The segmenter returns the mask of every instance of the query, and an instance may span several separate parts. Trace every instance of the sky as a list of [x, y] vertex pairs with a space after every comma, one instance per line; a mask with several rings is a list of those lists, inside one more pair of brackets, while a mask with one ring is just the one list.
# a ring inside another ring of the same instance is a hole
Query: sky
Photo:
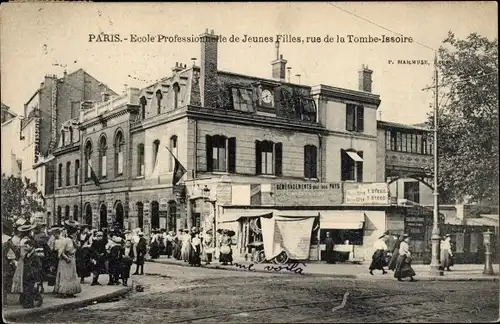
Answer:
[[[191, 58], [200, 58], [200, 43], [131, 43], [131, 35], [198, 36], [208, 28], [228, 38], [232, 35], [242, 38], [246, 35], [276, 39], [276, 35], [289, 35], [293, 37], [321, 37], [322, 43], [303, 43], [281, 42], [280, 51], [292, 69], [292, 82], [299, 82], [295, 74], [300, 74], [300, 83], [310, 85], [324, 84], [354, 90], [358, 90], [358, 71], [363, 64], [373, 71], [372, 92], [381, 96], [379, 119], [410, 124], [424, 122], [433, 100], [433, 92], [421, 90], [432, 84], [434, 52], [451, 31], [461, 40], [474, 31], [491, 39], [497, 38], [497, 8], [495, 2], [420, 2], [348, 3], [329, 3], [70, 3], [3, 3], [0, 10], [1, 101], [17, 113], [22, 113], [23, 106], [37, 89], [47, 73], [62, 76], [65, 68], [69, 73], [81, 68], [120, 94], [125, 86], [141, 88], [171, 74], [171, 69], [177, 61], [191, 66]], [[219, 44], [218, 70], [271, 78], [271, 61], [275, 59], [275, 42], [248, 43], [227, 41]], [[401, 36], [413, 38], [414, 43], [348, 43], [348, 35], [362, 37]], [[89, 35], [116, 34], [128, 41], [116, 42], [89, 42]], [[388, 60], [428, 60], [430, 65], [412, 65], [388, 64]], [[326, 43], [323, 39], [327, 36], [344, 36], [346, 43]]]

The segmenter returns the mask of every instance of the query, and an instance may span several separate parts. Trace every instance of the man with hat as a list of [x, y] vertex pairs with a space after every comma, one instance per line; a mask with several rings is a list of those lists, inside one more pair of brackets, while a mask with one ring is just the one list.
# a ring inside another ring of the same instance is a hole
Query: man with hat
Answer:
[[[144, 239], [144, 234], [141, 230], [138, 234], [139, 238], [139, 240], [137, 244], [136, 245], [135, 251], [136, 261], [136, 270], [133, 275], [143, 275], [144, 273], [144, 267], [145, 257], [147, 253], [147, 243], [145, 237]], [[139, 274], [139, 270], [140, 268], [140, 272]]]
[[101, 273], [105, 273], [105, 263], [107, 255], [106, 248], [106, 242], [104, 239], [104, 233], [101, 231], [97, 231], [94, 236], [92, 242], [90, 249], [90, 253], [93, 265], [92, 267], [93, 277], [92, 281], [91, 286], [98, 285], [102, 285], [98, 281], [99, 276]]
[[108, 258], [108, 262], [109, 280], [108, 285], [119, 285], [119, 280], [121, 273], [121, 264], [123, 255], [122, 254], [122, 238], [119, 236], [114, 236], [111, 241], [112, 241], [112, 245], [109, 251]]
[[452, 259], [453, 255], [451, 245], [451, 236], [450, 234], [446, 234], [443, 241], [441, 243], [441, 249], [440, 253], [441, 265], [440, 267], [442, 270], [451, 271], [450, 268], [453, 264], [452, 263]]

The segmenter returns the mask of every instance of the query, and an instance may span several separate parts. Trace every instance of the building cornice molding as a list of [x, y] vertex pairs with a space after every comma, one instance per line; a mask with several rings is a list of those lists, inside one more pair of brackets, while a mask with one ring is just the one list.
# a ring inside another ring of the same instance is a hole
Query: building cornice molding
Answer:
[[380, 96], [375, 94], [364, 92], [346, 89], [329, 86], [320, 84], [312, 87], [311, 90], [311, 96], [319, 95], [326, 99], [333, 98], [343, 99], [356, 101], [362, 103], [376, 105], [377, 107], [381, 104]]

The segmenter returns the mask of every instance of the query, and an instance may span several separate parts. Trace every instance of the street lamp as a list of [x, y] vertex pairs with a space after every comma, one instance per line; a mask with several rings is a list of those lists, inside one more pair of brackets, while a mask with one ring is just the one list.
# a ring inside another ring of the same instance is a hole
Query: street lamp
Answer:
[[437, 55], [435, 55], [434, 65], [435, 69], [435, 93], [434, 116], [434, 141], [433, 145], [434, 167], [433, 201], [433, 225], [431, 241], [432, 241], [432, 252], [430, 268], [431, 275], [436, 276], [443, 276], [443, 271], [440, 267], [440, 231], [438, 226], [439, 214], [439, 203], [438, 198], [439, 194], [438, 189], [438, 104], [438, 88], [439, 90], [438, 81]]
[[491, 231], [487, 230], [487, 231], [483, 233], [483, 238], [485, 249], [485, 263], [484, 267], [483, 274], [488, 275], [492, 275], [494, 274], [491, 257], [492, 256], [491, 245], [491, 237], [493, 233]]

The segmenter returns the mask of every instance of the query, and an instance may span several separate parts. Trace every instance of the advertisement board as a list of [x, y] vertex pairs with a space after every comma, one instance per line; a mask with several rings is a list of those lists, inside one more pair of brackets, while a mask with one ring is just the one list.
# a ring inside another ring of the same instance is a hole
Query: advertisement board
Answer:
[[337, 182], [335, 183], [294, 183], [274, 184], [271, 186], [275, 205], [288, 206], [317, 206], [338, 205], [342, 203], [342, 182]]
[[390, 204], [390, 200], [389, 187], [387, 183], [344, 183], [345, 190], [344, 195], [344, 204], [355, 204], [373, 205], [382, 204], [386, 205]]

